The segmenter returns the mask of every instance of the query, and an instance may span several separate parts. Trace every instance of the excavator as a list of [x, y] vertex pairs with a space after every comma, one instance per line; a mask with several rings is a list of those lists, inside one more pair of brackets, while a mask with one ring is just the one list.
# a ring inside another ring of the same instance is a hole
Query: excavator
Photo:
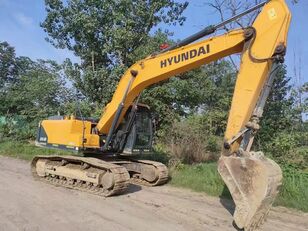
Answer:
[[[253, 140], [260, 127], [259, 122], [262, 116], [264, 106], [280, 64], [284, 59], [287, 43], [287, 35], [291, 19], [291, 15], [285, 0], [267, 0], [227, 20], [216, 25], [212, 25], [185, 39], [153, 54], [133, 64], [124, 74], [121, 78], [110, 102], [103, 110], [101, 118], [97, 120], [85, 118], [55, 116], [40, 122], [37, 136], [36, 145], [41, 147], [66, 149], [80, 153], [79, 155], [65, 156], [35, 156], [30, 164], [34, 178], [53, 184], [88, 192], [103, 196], [110, 196], [124, 193], [130, 183], [149, 186], [163, 185], [168, 179], [168, 169], [163, 163], [147, 160], [143, 160], [137, 156], [151, 152], [153, 136], [153, 122], [151, 115], [150, 108], [146, 105], [139, 103], [141, 92], [149, 86], [179, 74], [234, 54], [241, 54], [240, 68], [237, 77], [226, 129], [221, 155], [218, 161], [218, 171], [229, 190], [235, 203], [234, 222], [238, 228], [251, 231], [257, 229], [264, 221], [270, 209], [282, 183], [282, 172], [278, 164], [268, 158], [261, 152], [252, 151]], [[257, 16], [251, 26], [236, 29], [211, 37], [205, 37], [214, 33], [219, 29], [251, 12], [257, 12]]]

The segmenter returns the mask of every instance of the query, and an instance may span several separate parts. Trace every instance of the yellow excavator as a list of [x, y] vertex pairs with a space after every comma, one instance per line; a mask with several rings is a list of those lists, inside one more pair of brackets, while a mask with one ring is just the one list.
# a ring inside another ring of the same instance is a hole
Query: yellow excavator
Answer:
[[[241, 53], [241, 60], [224, 139], [223, 149], [218, 164], [218, 170], [229, 190], [235, 203], [234, 221], [237, 226], [246, 230], [255, 230], [264, 220], [278, 192], [282, 179], [282, 173], [280, 167], [273, 161], [267, 158], [260, 152], [251, 151], [254, 137], [256, 133], [260, 128], [259, 121], [262, 116], [263, 109], [279, 65], [283, 61], [286, 50], [287, 37], [291, 16], [285, 0], [270, 0], [259, 4], [244, 12], [216, 25], [209, 26], [199, 32], [136, 63], [128, 69], [121, 79], [110, 103], [105, 107], [99, 120], [83, 118], [55, 116], [41, 122], [39, 126], [36, 144], [42, 147], [60, 148], [76, 151], [84, 155], [75, 156], [35, 156], [31, 164], [33, 174], [35, 178], [54, 184], [85, 191], [104, 196], [109, 196], [124, 193], [129, 183], [153, 186], [164, 184], [168, 179], [168, 171], [165, 165], [156, 161], [142, 160], [133, 157], [141, 154], [151, 152], [153, 133], [153, 128], [149, 106], [139, 103], [140, 93], [147, 87], [176, 75], [236, 53]], [[202, 39], [204, 37], [213, 33], [227, 24], [253, 11], [259, 11], [258, 15], [251, 26], [230, 31], [224, 34]]]

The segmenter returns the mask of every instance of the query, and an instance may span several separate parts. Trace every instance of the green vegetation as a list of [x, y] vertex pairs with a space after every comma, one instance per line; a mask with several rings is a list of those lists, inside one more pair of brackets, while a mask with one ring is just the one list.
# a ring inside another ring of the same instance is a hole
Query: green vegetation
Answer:
[[231, 198], [230, 194], [226, 188], [224, 183], [217, 171], [217, 163], [205, 163], [203, 164], [199, 164], [191, 166], [189, 165], [185, 165], [181, 164], [172, 169], [171, 170], [171, 177], [172, 175], [171, 183], [172, 185], [191, 189], [198, 192], [204, 192], [212, 196], [221, 196], [225, 198]]
[[54, 149], [47, 149], [34, 146], [34, 144], [29, 143], [21, 141], [1, 141], [0, 144], [0, 155], [12, 157], [27, 160], [31, 160], [34, 156], [39, 155], [68, 155], [72, 154], [71, 152]]
[[305, 172], [297, 170], [292, 167], [289, 166], [283, 167], [283, 185], [280, 192], [279, 196], [274, 204], [299, 209], [305, 212], [308, 212], [308, 172]]
[[[231, 197], [228, 190], [219, 175], [217, 171], [217, 163], [205, 163], [191, 166], [189, 165], [180, 165], [170, 171], [172, 177], [171, 184], [175, 186], [191, 189], [198, 192], [204, 192], [209, 195], [222, 197], [230, 199]], [[308, 173], [296, 170], [289, 167], [283, 167], [284, 178], [283, 179], [283, 184], [281, 188], [280, 193], [275, 202], [275, 206], [282, 206], [289, 207], [301, 210], [308, 213]]]

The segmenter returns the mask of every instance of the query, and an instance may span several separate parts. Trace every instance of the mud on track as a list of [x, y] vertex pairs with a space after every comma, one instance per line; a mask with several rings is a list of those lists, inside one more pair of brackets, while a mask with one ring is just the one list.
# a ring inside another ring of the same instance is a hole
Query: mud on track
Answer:
[[[130, 186], [129, 192], [124, 195], [106, 198], [50, 185], [32, 179], [29, 162], [0, 156], [0, 231], [60, 231], [97, 230], [112, 231], [117, 230], [152, 231], [179, 230], [234, 231], [232, 224], [232, 203], [225, 201], [223, 206], [219, 198], [208, 197], [203, 194], [195, 193], [186, 190], [165, 186], [153, 188]], [[291, 230], [304, 231], [308, 230], [308, 214], [301, 213], [278, 207], [272, 210], [268, 219], [262, 230], [267, 231], [287, 231]]]

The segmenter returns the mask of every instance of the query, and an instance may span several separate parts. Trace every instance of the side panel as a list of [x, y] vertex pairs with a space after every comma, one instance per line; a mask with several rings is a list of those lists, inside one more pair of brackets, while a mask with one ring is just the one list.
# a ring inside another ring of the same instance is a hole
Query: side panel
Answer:
[[76, 147], [80, 148], [84, 147], [89, 148], [99, 148], [99, 136], [91, 133], [91, 122], [87, 121], [75, 120], [42, 120], [40, 127], [39, 134], [41, 134], [37, 141], [40, 143], [46, 143], [54, 146], [58, 145], [62, 145], [70, 147]]

